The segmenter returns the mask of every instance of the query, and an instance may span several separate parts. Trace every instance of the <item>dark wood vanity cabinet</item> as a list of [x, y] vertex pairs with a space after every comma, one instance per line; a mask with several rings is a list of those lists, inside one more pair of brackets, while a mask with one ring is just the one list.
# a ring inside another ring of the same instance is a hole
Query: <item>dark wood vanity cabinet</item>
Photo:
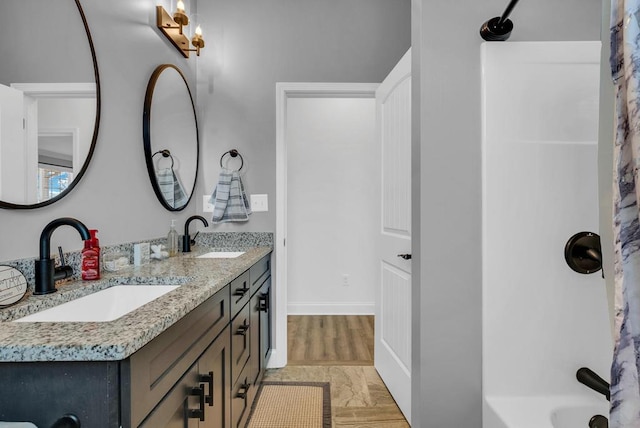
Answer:
[[[192, 389], [205, 385], [205, 390], [211, 386], [206, 379], [210, 371], [221, 369], [207, 362], [212, 360], [211, 353], [221, 354], [227, 360], [222, 373], [213, 373], [217, 383], [227, 375], [230, 347], [228, 331], [230, 300], [227, 286], [200, 305], [156, 338], [121, 363], [121, 376], [123, 424], [125, 420], [133, 427], [149, 427], [158, 428], [173, 426], [163, 424], [159, 421], [167, 418], [179, 398], [184, 405], [184, 413], [189, 415], [189, 409], [197, 409], [194, 403], [198, 398], [188, 399]], [[164, 398], [171, 390], [170, 404], [165, 407]], [[199, 425], [194, 426], [209, 427], [214, 425]], [[149, 417], [154, 422], [149, 424]]]
[[[189, 326], [190, 335], [182, 335], [180, 328], [176, 328], [175, 341], [168, 340], [166, 345], [149, 344], [129, 358], [133, 366], [139, 358], [138, 369], [133, 372], [155, 373], [141, 378], [144, 388], [138, 386], [139, 394], [151, 403], [156, 401], [152, 391], [164, 382], [173, 386], [148, 415], [141, 424], [137, 424], [137, 418], [132, 418], [132, 427], [145, 428], [245, 428], [258, 386], [264, 374], [265, 366], [271, 346], [271, 292], [270, 255], [267, 255], [228, 285], [228, 291], [219, 292], [187, 316], [193, 319], [184, 323]], [[174, 383], [172, 375], [165, 381], [167, 373], [162, 370], [173, 359], [167, 356], [173, 347], [185, 349], [180, 342], [184, 336], [193, 336], [193, 326], [203, 322], [211, 324], [212, 328], [193, 346], [199, 352], [203, 344], [211, 343], [201, 356], [185, 371], [181, 368], [176, 372], [184, 374]], [[141, 355], [148, 348], [158, 348], [150, 354], [158, 353], [157, 358]], [[136, 403], [133, 384], [138, 381], [132, 376], [132, 403]], [[146, 412], [148, 404], [136, 410], [142, 413]], [[220, 332], [215, 325], [224, 324], [225, 328]], [[209, 404], [212, 387], [213, 405]], [[200, 419], [202, 407], [204, 417]], [[155, 362], [158, 357], [162, 362]]]
[[271, 341], [270, 298], [270, 255], [267, 255], [248, 270], [186, 315], [176, 323], [124, 361], [0, 363], [0, 420], [15, 421], [30, 420], [38, 426], [47, 427], [66, 412], [79, 415], [83, 427], [104, 428], [244, 428], [260, 381], [263, 375]]
[[137, 352], [123, 363], [121, 377], [124, 392], [122, 396], [123, 420], [130, 421], [131, 427], [149, 428], [223, 428], [229, 425], [229, 364], [230, 360], [229, 319], [230, 298], [227, 286], [191, 312], [177, 323]]
[[[232, 312], [232, 376], [233, 382], [231, 400], [232, 428], [243, 428], [246, 424], [260, 382], [264, 374], [266, 353], [264, 346], [268, 343], [270, 348], [271, 338], [263, 338], [262, 333], [271, 333], [270, 306], [270, 298], [269, 289], [271, 280], [270, 261], [270, 256], [266, 256], [251, 267], [247, 273], [250, 280], [250, 292], [244, 306]], [[234, 287], [240, 289], [240, 283]]]
[[230, 392], [229, 369], [229, 358], [230, 346], [228, 330], [227, 326], [220, 335], [206, 350], [171, 389], [138, 428], [223, 428], [228, 427], [230, 423], [229, 396]]

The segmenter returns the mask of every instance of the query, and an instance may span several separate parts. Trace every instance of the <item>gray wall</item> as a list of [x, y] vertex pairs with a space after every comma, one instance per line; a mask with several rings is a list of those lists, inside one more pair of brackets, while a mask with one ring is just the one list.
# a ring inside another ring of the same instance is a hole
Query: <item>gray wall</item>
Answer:
[[[269, 195], [269, 213], [254, 213], [248, 223], [217, 225], [213, 230], [275, 231], [275, 82], [381, 82], [410, 46], [410, 0], [330, 0], [316, 1], [283, 0], [266, 2], [262, 0], [212, 0], [199, 2], [198, 13], [206, 23], [207, 51], [198, 63], [198, 94], [204, 133], [202, 187], [203, 193], [210, 193], [217, 181], [220, 156], [230, 148], [237, 148], [244, 157], [243, 180], [248, 193], [265, 193]], [[331, 165], [326, 165], [327, 173], [331, 174]]]
[[16, 2], [8, 1], [2, 2], [2, 13], [0, 13], [0, 58], [0, 83], [7, 85], [11, 83], [42, 82], [93, 82], [93, 66], [91, 60], [89, 44], [85, 35], [86, 33], [74, 0], [45, 1], [41, 0], [21, 0]]
[[[480, 25], [491, 17], [501, 14], [508, 2], [504, 0], [423, 1], [412, 0], [413, 88], [414, 92], [413, 117], [413, 197], [414, 260], [414, 321], [412, 407], [413, 427], [476, 428], [482, 426], [481, 383], [481, 294], [482, 288], [481, 253], [481, 154], [480, 39], [478, 32]], [[600, 40], [601, 5], [599, 0], [570, 0], [562, 2], [543, 0], [536, 2], [520, 2], [512, 15], [516, 27], [510, 40]]]
[[[409, 0], [296, 1], [284, 0], [265, 2], [257, 0], [239, 2], [229, 0], [203, 1], [198, 12], [207, 45], [202, 57], [185, 60], [155, 29], [155, 0], [115, 0], [108, 2], [84, 1], [83, 7], [91, 29], [99, 63], [103, 99], [99, 138], [93, 160], [80, 184], [65, 198], [49, 207], [24, 211], [0, 210], [0, 261], [37, 256], [39, 232], [51, 219], [70, 215], [99, 230], [102, 245], [164, 236], [173, 217], [180, 226], [189, 215], [202, 212], [202, 194], [210, 193], [217, 179], [220, 154], [236, 146], [246, 159], [245, 185], [251, 193], [269, 193], [271, 210], [267, 213], [258, 213], [245, 225], [230, 225], [213, 230], [275, 231], [275, 81], [341, 81], [380, 82], [410, 45]], [[172, 214], [161, 207], [152, 190], [146, 170], [142, 142], [142, 109], [147, 82], [155, 67], [162, 63], [174, 63], [184, 71], [191, 82], [195, 82], [197, 65], [202, 157], [200, 177], [195, 197], [184, 211]], [[66, 250], [81, 249], [81, 240], [72, 228], [61, 228], [54, 233], [52, 248], [62, 244]]]

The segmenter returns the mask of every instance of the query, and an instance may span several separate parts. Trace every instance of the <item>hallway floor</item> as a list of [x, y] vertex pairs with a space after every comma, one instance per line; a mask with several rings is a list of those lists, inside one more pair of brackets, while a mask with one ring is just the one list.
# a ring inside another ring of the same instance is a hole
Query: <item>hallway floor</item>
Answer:
[[373, 366], [373, 316], [289, 316], [288, 321], [290, 362], [286, 368], [267, 370], [264, 381], [298, 381], [331, 382], [332, 427], [336, 428], [408, 428], [408, 424]]

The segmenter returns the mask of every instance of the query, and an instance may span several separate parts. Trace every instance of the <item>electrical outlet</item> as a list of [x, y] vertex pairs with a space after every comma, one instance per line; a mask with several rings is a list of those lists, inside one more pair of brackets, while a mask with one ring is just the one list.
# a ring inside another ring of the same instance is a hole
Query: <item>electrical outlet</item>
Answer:
[[203, 212], [211, 212], [211, 214], [214, 210], [214, 206], [209, 201], [211, 196], [209, 195], [203, 195]]
[[342, 285], [344, 286], [348, 286], [350, 285], [349, 278], [349, 274], [343, 274], [342, 277]]
[[268, 211], [268, 194], [251, 194], [250, 197], [251, 212], [264, 212]]

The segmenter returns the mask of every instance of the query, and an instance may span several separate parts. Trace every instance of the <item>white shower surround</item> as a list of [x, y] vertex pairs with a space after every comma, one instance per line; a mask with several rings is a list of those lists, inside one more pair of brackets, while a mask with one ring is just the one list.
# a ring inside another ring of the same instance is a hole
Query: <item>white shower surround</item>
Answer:
[[[552, 424], [551, 415], [555, 409], [578, 405], [606, 406], [605, 399], [576, 381], [575, 372], [586, 365], [608, 380], [612, 351], [612, 342], [605, 287], [601, 274], [582, 275], [570, 270], [564, 259], [564, 244], [573, 234], [583, 231], [598, 232], [598, 204], [597, 155], [600, 42], [514, 42], [510, 43], [485, 43], [482, 47], [483, 97], [483, 376], [484, 428], [563, 427]], [[517, 409], [523, 420], [516, 421], [510, 409]]]

